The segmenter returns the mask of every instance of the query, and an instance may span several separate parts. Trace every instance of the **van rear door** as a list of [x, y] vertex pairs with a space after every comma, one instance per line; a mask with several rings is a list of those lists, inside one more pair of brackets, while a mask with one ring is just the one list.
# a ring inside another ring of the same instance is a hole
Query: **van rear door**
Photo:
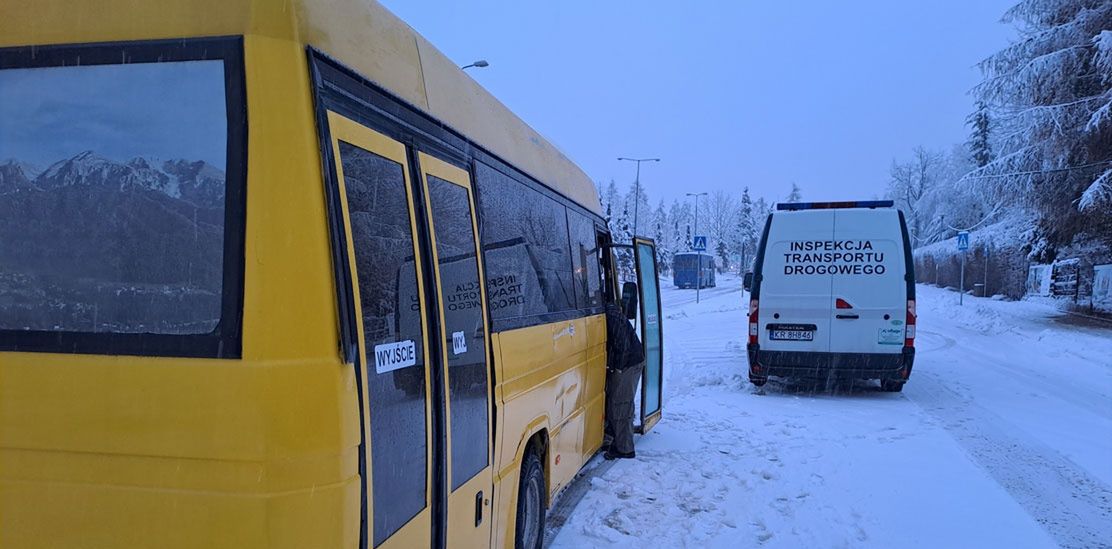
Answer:
[[831, 289], [831, 276], [824, 272], [820, 274], [813, 269], [805, 274], [799, 267], [805, 254], [820, 243], [833, 239], [835, 222], [833, 209], [809, 210], [777, 212], [773, 214], [766, 244], [760, 284], [758, 341], [762, 350], [781, 351], [826, 352], [830, 351], [832, 314]]
[[830, 351], [837, 353], [901, 353], [904, 343], [907, 291], [905, 249], [898, 211], [893, 208], [876, 209], [833, 209], [835, 254], [844, 254], [836, 261], [829, 262], [835, 272], [832, 276], [831, 346]]

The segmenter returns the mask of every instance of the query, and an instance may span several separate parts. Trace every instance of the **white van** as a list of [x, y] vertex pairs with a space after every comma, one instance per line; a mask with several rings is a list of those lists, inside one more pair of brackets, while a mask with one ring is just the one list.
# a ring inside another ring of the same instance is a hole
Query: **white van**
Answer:
[[766, 222], [752, 273], [746, 276], [745, 285], [750, 292], [748, 357], [750, 382], [760, 387], [770, 377], [879, 379], [884, 391], [900, 391], [910, 375], [913, 363], [916, 318], [914, 275], [909, 238], [903, 214], [890, 201], [807, 203], [779, 204]]

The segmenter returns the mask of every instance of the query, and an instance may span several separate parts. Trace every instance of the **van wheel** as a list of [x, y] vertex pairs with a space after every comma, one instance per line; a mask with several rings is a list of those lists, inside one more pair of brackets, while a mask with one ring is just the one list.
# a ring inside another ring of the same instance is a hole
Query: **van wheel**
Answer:
[[756, 377], [750, 376], [749, 379], [752, 384], [758, 387], [762, 387], [767, 383], [768, 379], [767, 377]]
[[891, 380], [881, 380], [881, 387], [882, 391], [887, 392], [901, 392], [904, 386], [905, 382], [901, 381]]
[[546, 518], [544, 475], [540, 459], [534, 451], [530, 450], [525, 456], [522, 463], [518, 491], [515, 545], [516, 549], [541, 549], [544, 536], [544, 526]]

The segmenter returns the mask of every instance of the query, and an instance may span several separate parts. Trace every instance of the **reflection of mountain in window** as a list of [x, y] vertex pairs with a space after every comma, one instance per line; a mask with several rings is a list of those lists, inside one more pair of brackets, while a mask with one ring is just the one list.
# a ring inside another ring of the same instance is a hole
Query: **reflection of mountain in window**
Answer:
[[215, 331], [221, 316], [224, 263], [225, 180], [227, 133], [223, 61], [206, 61], [0, 70], [0, 125], [0, 212], [0, 329], [78, 332], [203, 334]]

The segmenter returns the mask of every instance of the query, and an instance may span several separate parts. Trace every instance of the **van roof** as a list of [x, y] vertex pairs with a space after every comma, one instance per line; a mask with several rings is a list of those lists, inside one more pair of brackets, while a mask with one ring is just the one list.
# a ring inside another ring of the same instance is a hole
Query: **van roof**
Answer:
[[875, 200], [871, 201], [851, 201], [829, 202], [809, 202], [787, 203], [778, 203], [775, 208], [779, 211], [795, 211], [821, 209], [833, 209], [866, 208], [870, 209], [881, 208], [889, 208], [894, 206], [894, 201], [890, 200]]

